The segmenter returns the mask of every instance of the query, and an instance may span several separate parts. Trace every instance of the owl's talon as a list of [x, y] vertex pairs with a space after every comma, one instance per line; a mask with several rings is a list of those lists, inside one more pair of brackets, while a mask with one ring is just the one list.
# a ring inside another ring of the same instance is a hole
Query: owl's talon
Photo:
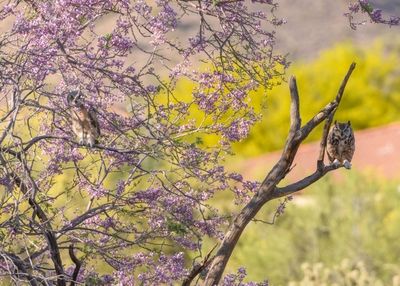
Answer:
[[332, 166], [336, 169], [340, 168], [339, 167], [339, 164], [335, 163], [331, 163], [330, 165]]
[[330, 164], [333, 165], [335, 168], [336, 170], [339, 166], [340, 162], [336, 159]]
[[344, 160], [344, 164], [343, 162], [345, 168], [349, 170], [350, 170], [352, 165], [351, 164], [348, 160]]

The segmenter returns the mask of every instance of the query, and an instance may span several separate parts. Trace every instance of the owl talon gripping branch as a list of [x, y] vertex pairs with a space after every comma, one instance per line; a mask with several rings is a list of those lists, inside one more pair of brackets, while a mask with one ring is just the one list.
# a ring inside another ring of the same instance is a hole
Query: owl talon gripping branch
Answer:
[[351, 164], [350, 162], [345, 159], [343, 163], [346, 169], [350, 170], [352, 165]]
[[346, 169], [350, 170], [352, 165], [350, 163], [354, 154], [355, 150], [355, 142], [354, 133], [351, 127], [350, 120], [346, 123], [338, 123], [336, 120], [328, 134], [327, 143], [327, 152], [329, 163], [335, 165], [343, 164]]

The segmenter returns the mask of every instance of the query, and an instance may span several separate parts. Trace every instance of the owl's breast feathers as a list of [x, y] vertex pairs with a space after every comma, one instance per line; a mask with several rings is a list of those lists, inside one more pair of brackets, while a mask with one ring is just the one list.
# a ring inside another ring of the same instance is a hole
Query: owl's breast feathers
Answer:
[[330, 163], [332, 163], [336, 158], [339, 162], [343, 163], [345, 159], [346, 160], [350, 162], [351, 162], [353, 156], [355, 151], [355, 139], [353, 133], [348, 136], [344, 138], [339, 137], [332, 133], [331, 132], [328, 136], [327, 149], [328, 158]]
[[96, 111], [92, 108], [87, 109], [81, 102], [77, 102], [70, 107], [70, 112], [72, 120], [72, 128], [74, 132], [79, 139], [80, 144], [84, 144], [90, 147], [94, 145], [99, 143], [98, 139], [101, 134], [100, 131], [100, 126], [97, 118]]

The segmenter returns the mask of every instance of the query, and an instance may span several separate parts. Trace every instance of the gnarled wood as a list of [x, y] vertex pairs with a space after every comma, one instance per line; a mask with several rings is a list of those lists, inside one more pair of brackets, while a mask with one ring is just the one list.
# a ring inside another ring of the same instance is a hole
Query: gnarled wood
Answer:
[[[332, 119], [342, 98], [345, 87], [350, 76], [355, 67], [355, 63], [352, 63], [347, 74], [343, 80], [335, 100], [327, 105], [307, 123], [302, 128], [299, 107], [299, 96], [295, 78], [291, 76], [290, 81], [291, 109], [290, 108], [291, 121], [291, 126], [281, 158], [268, 174], [257, 192], [249, 202], [236, 217], [230, 226], [213, 261], [206, 279], [205, 285], [210, 286], [217, 285], [221, 278], [227, 263], [242, 233], [247, 225], [255, 216], [264, 204], [273, 199], [288, 195], [305, 188], [320, 179], [327, 173], [344, 165], [334, 166], [324, 166], [323, 160], [326, 144], [326, 139]], [[320, 151], [317, 160], [317, 169], [313, 174], [293, 184], [280, 188], [276, 186], [285, 176], [289, 172], [294, 159], [301, 142], [306, 139], [312, 130], [325, 120], [326, 119], [320, 145]]]

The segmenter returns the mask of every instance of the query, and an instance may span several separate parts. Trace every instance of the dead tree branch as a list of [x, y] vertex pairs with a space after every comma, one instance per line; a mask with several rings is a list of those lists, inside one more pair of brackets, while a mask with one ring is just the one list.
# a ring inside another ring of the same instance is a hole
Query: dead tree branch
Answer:
[[[342, 98], [345, 87], [350, 76], [355, 67], [355, 63], [352, 63], [347, 74], [343, 80], [336, 97], [334, 101], [328, 104], [308, 122], [302, 128], [299, 107], [299, 98], [296, 80], [293, 76], [290, 79], [290, 85], [291, 105], [290, 109], [291, 121], [290, 129], [284, 149], [281, 158], [268, 174], [256, 194], [237, 216], [229, 228], [215, 257], [211, 266], [204, 285], [210, 286], [217, 285], [221, 278], [227, 263], [242, 233], [247, 225], [255, 216], [264, 204], [273, 199], [288, 195], [303, 189], [320, 179], [327, 173], [344, 165], [335, 166], [331, 165], [327, 166], [323, 165], [323, 160], [326, 144], [326, 139], [332, 119]], [[320, 150], [317, 162], [317, 169], [313, 174], [293, 184], [283, 187], [277, 187], [278, 183], [283, 179], [290, 170], [298, 149], [300, 145], [317, 126], [325, 120], [326, 120], [320, 144]]]

